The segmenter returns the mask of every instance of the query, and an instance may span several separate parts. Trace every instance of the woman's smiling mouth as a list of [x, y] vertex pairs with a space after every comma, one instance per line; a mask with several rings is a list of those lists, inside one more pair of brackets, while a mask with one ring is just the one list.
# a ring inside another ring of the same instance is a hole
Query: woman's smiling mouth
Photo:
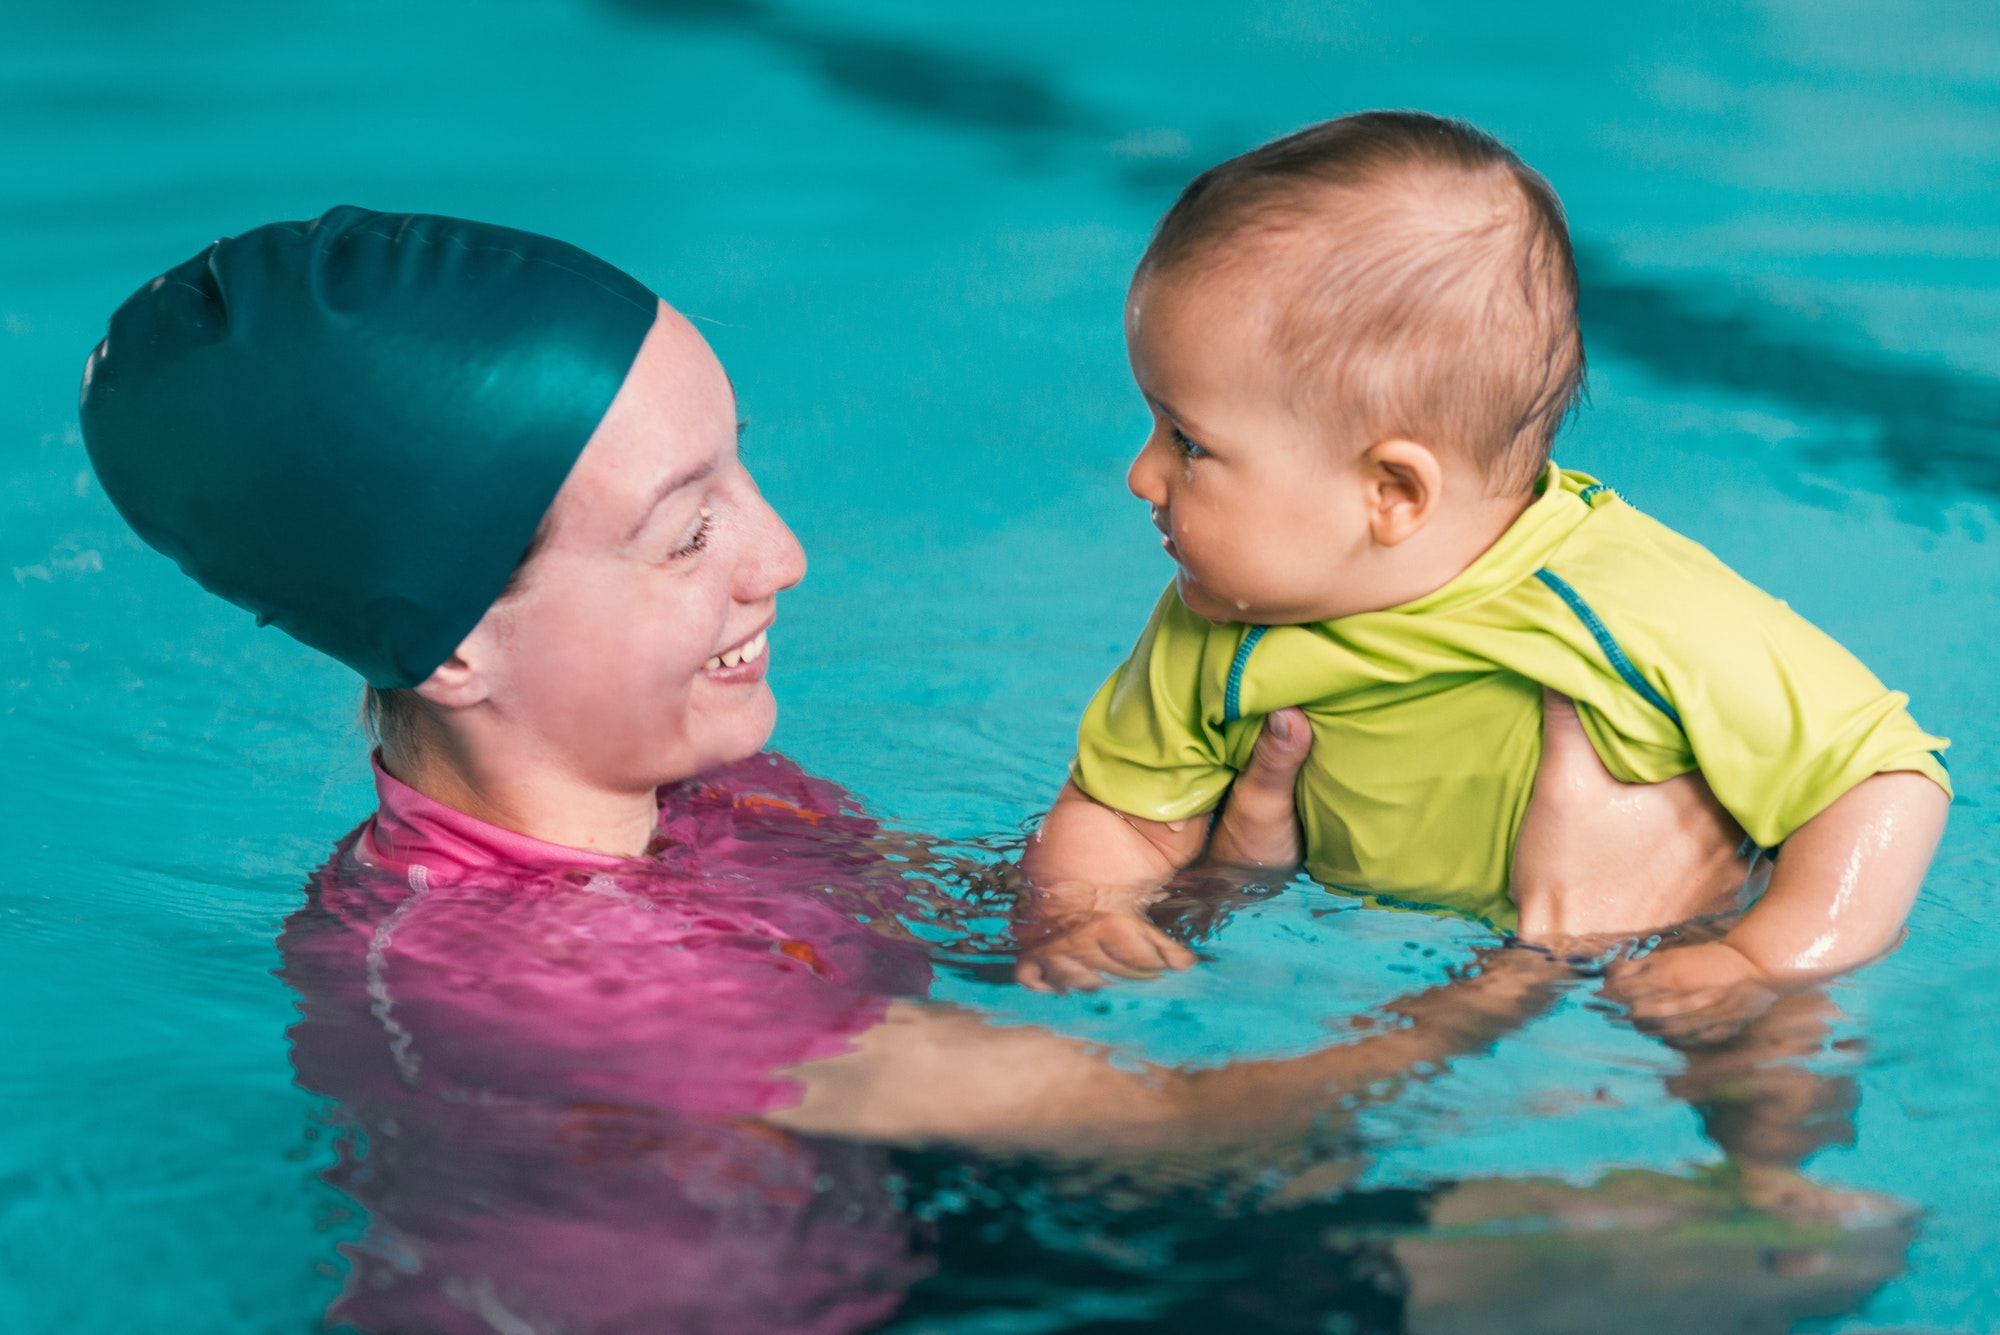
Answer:
[[708, 659], [704, 665], [704, 671], [712, 675], [721, 675], [730, 680], [753, 680], [763, 675], [763, 660], [768, 648], [768, 626], [747, 640], [734, 647]]

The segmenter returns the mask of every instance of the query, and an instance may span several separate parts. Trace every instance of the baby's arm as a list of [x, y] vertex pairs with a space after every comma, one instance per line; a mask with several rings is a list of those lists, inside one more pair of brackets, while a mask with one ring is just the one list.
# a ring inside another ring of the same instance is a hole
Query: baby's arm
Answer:
[[1294, 801], [1297, 773], [1311, 747], [1311, 728], [1298, 710], [1282, 710], [1268, 717], [1248, 768], [1233, 782], [1212, 839], [1206, 813], [1171, 823], [1133, 817], [1097, 802], [1073, 783], [1067, 783], [1025, 852], [1022, 866], [1032, 886], [1028, 943], [1017, 960], [1016, 980], [1035, 990], [1094, 990], [1108, 977], [1144, 978], [1192, 965], [1195, 956], [1153, 925], [1144, 912], [1176, 873], [1201, 859], [1239, 868], [1289, 867], [1299, 862], [1300, 848]]
[[1769, 1006], [1778, 993], [1863, 965], [1895, 946], [1942, 834], [1950, 798], [1930, 777], [1910, 770], [1876, 774], [1846, 792], [1786, 840], [1763, 899], [1720, 941], [1657, 953], [1621, 968], [1614, 976], [1615, 993], [1629, 1006], [1635, 1019], [1668, 1037], [1688, 1043], [1721, 1042]]

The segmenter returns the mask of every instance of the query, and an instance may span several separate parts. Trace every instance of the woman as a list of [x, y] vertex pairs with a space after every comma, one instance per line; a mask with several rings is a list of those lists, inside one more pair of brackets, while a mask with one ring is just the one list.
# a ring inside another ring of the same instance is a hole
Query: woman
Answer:
[[[776, 709], [766, 681], [777, 595], [803, 577], [804, 556], [737, 458], [734, 391], [693, 326], [626, 275], [558, 241], [456, 220], [337, 209], [310, 224], [275, 224], [217, 244], [133, 296], [90, 361], [82, 409], [86, 441], [105, 489], [140, 534], [206, 586], [362, 673], [381, 727], [377, 813], [340, 847], [286, 933], [287, 973], [304, 1001], [295, 1054], [304, 1082], [342, 1098], [369, 1145], [340, 1179], [376, 1216], [339, 1315], [381, 1329], [848, 1329], [882, 1315], [918, 1269], [879, 1160], [852, 1144], [956, 1144], [1068, 1155], [1303, 1143], [1342, 1094], [1482, 1045], [1533, 1009], [1553, 966], [1525, 950], [1391, 1007], [1409, 1023], [1304, 1058], [1195, 1073], [1118, 1067], [1089, 1045], [922, 1002], [929, 965], [914, 943], [875, 931], [905, 907], [908, 842], [879, 831], [841, 792], [760, 751]], [[1524, 922], [1579, 922], [1607, 830], [1658, 879], [1659, 923], [1708, 908], [1739, 873], [1726, 820], [1693, 782], [1618, 795], [1571, 721], [1556, 719], [1521, 876]], [[1296, 859], [1290, 794], [1308, 730], [1267, 734], [1222, 818], [1210, 853], [1218, 864]]]

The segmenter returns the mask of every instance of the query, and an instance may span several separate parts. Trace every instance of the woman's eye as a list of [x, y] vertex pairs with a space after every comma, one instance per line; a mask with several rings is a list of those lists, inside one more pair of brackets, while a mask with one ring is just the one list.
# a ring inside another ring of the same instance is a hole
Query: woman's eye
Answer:
[[669, 559], [676, 560], [693, 556], [706, 548], [712, 529], [712, 512], [704, 506], [698, 513], [696, 520], [684, 534], [675, 549], [669, 553]]

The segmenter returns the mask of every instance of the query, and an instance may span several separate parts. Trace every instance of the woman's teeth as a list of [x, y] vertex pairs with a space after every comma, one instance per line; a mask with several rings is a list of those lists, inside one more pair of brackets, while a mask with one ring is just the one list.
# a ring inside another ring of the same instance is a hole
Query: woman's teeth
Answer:
[[768, 643], [768, 631], [760, 631], [756, 636], [739, 646], [707, 660], [705, 668], [711, 670], [736, 666], [743, 663], [755, 662], [765, 653]]

